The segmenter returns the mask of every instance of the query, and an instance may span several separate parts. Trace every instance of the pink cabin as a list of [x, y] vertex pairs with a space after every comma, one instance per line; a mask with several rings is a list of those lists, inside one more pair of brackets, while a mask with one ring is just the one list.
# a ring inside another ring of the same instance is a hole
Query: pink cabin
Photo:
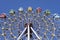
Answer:
[[6, 18], [6, 14], [4, 13], [2, 14], [0, 14], [0, 18]]
[[39, 6], [36, 10], [37, 13], [40, 13], [42, 10]]

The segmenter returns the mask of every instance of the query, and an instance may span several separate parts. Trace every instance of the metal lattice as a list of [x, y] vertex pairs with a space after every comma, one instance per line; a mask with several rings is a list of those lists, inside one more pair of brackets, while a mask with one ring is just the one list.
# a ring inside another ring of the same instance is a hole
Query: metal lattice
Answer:
[[[31, 29], [33, 28], [37, 33], [38, 35], [41, 39], [42, 40], [60, 40], [60, 23], [56, 23], [54, 20], [53, 16], [51, 15], [49, 10], [47, 10], [43, 12], [44, 11], [41, 12], [42, 9], [40, 8], [38, 9], [37, 7], [36, 11], [33, 11], [31, 7], [30, 8], [29, 6], [28, 11], [24, 11], [23, 8], [21, 8], [17, 11], [15, 12], [14, 10], [10, 10], [10, 12], [8, 13], [11, 13], [4, 18], [0, 18], [0, 40], [2, 39], [3, 40], [17, 40], [17, 39], [23, 31], [25, 27], [24, 27], [26, 23], [27, 23], [27, 24], [32, 23], [33, 27]], [[31, 33], [32, 36], [30, 40], [41, 40], [37, 38], [34, 34], [35, 33]], [[25, 33], [25, 35], [24, 33], [20, 40], [27, 40], [27, 34], [29, 33]], [[26, 25], [26, 26], [27, 26], [28, 25]]]

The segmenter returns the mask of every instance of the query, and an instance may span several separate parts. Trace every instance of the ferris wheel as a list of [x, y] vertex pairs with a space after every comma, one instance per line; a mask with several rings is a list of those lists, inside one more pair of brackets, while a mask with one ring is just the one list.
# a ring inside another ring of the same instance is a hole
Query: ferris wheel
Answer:
[[7, 15], [4, 13], [0, 14], [0, 40], [60, 40], [60, 23], [56, 23], [54, 20], [54, 18], [51, 14], [51, 13], [48, 9], [44, 11], [40, 8], [41, 7], [36, 8], [35, 12], [32, 7], [28, 7], [26, 11], [21, 7], [17, 10], [19, 11], [16, 11], [12, 9], [9, 11], [9, 15]]

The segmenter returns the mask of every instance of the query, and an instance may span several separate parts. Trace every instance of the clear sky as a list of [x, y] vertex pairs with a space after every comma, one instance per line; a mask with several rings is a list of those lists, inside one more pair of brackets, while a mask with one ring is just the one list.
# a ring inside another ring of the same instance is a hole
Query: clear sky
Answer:
[[30, 5], [33, 9], [34, 11], [37, 7], [41, 7], [43, 11], [47, 9], [48, 9], [52, 12], [50, 13], [56, 13], [60, 14], [60, 0], [0, 0], [0, 13], [6, 12], [4, 13], [9, 14], [9, 10], [11, 9], [18, 10], [19, 7], [23, 7], [25, 11], [26, 9], [27, 11], [27, 9]]
[[60, 13], [60, 0], [0, 0], [0, 13], [4, 12], [8, 14], [9, 10], [11, 9], [18, 10], [19, 7], [23, 7], [25, 11], [29, 6], [33, 7], [34, 11], [37, 7], [40, 7], [44, 10], [48, 9], [53, 13]]

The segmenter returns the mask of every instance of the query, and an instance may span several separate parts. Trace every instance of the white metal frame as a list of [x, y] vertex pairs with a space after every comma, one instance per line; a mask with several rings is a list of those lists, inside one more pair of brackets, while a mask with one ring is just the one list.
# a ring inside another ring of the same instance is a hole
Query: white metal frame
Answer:
[[[27, 28], [25, 28], [21, 34], [17, 39], [18, 40], [20, 40], [21, 36], [23, 35], [26, 30], [26, 29], [28, 29], [28, 36], [27, 40], [30, 40], [30, 28], [28, 24], [28, 28]], [[31, 26], [31, 29], [36, 36], [39, 40], [42, 40], [42, 38], [37, 35], [37, 34]]]
[[22, 35], [23, 35], [27, 28], [25, 28], [21, 34], [17, 39], [18, 40], [20, 40]]
[[30, 29], [28, 24], [28, 40], [30, 40]]

